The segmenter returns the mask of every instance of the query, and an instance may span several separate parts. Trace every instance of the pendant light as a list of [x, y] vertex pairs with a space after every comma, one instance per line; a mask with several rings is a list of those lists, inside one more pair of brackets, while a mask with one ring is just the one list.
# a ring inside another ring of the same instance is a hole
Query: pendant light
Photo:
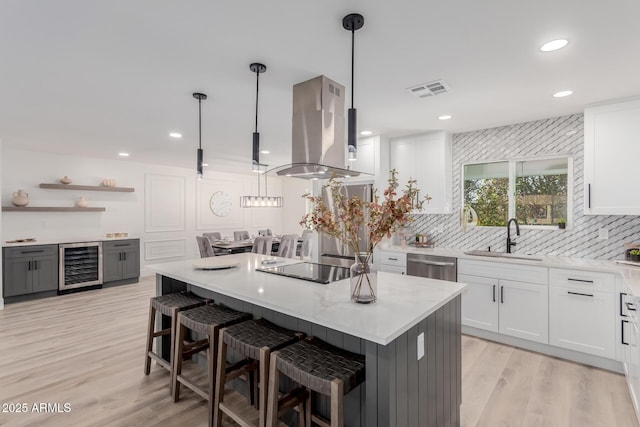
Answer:
[[[240, 202], [240, 206], [245, 208], [264, 207], [274, 207], [278, 208], [283, 207], [283, 197], [277, 196], [268, 196], [267, 179], [267, 164], [258, 164], [254, 171], [258, 172], [258, 196], [242, 196]], [[261, 196], [260, 186], [261, 176], [264, 176], [265, 196]]]
[[203, 175], [203, 153], [201, 141], [201, 135], [202, 131], [201, 122], [201, 104], [202, 100], [207, 100], [207, 95], [203, 93], [193, 93], [193, 97], [198, 100], [198, 107], [199, 117], [198, 121], [199, 125], [199, 145], [197, 151], [197, 179], [202, 179]]
[[255, 131], [253, 132], [252, 155], [252, 170], [255, 172], [260, 172], [260, 163], [259, 159], [260, 149], [260, 135], [258, 131], [258, 111], [259, 89], [259, 74], [266, 72], [266, 65], [259, 63], [251, 63], [250, 66], [250, 70], [256, 74], [256, 90], [255, 113]]
[[351, 107], [348, 111], [348, 155], [347, 159], [350, 161], [355, 161], [357, 157], [357, 111], [354, 107], [354, 58], [355, 32], [364, 26], [364, 19], [362, 15], [355, 13], [345, 15], [342, 22], [344, 30], [351, 31], [352, 36], [351, 65]]
[[[259, 89], [259, 75], [265, 72], [267, 68], [264, 64], [258, 63], [251, 63], [250, 70], [256, 74], [256, 91], [255, 114], [255, 131], [253, 132], [252, 149], [252, 171], [258, 173], [258, 196], [241, 196], [240, 206], [245, 208], [262, 207], [283, 207], [283, 197], [268, 196], [267, 185], [267, 164], [261, 164], [259, 159], [260, 149], [260, 135], [258, 131], [258, 111]], [[260, 183], [262, 174], [264, 175], [265, 187], [265, 196], [261, 196]]]

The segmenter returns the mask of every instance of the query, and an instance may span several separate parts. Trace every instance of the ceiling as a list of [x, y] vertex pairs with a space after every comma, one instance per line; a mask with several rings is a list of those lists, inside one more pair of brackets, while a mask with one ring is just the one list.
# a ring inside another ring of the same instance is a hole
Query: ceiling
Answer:
[[[260, 77], [260, 127], [262, 148], [271, 151], [260, 159], [274, 166], [290, 161], [292, 84], [324, 74], [350, 88], [350, 34], [342, 28], [341, 18], [354, 11], [365, 15], [365, 27], [356, 33], [356, 105], [360, 128], [391, 137], [437, 129], [461, 132], [581, 112], [586, 105], [640, 94], [640, 3], [636, 0], [587, 1], [581, 0], [543, 0], [534, 2], [455, 0], [445, 2], [361, 0], [204, 1], [112, 0], [107, 2], [74, 0], [2, 0], [0, 7], [0, 136], [3, 146], [114, 159], [121, 150], [132, 154], [127, 160], [195, 168], [197, 140], [197, 101], [190, 95], [197, 90], [210, 96], [203, 104], [203, 146], [209, 170], [250, 169], [251, 139], [254, 124], [255, 76], [249, 69], [250, 62], [263, 62], [269, 69]], [[414, 98], [406, 88], [441, 78], [450, 86], [450, 93], [424, 99]], [[542, 43], [560, 37], [570, 39], [568, 47], [548, 54], [538, 51]], [[572, 89], [574, 95], [558, 99], [551, 94]], [[171, 130], [185, 135], [180, 141], [167, 136]], [[438, 121], [441, 114], [452, 114], [452, 120]]]

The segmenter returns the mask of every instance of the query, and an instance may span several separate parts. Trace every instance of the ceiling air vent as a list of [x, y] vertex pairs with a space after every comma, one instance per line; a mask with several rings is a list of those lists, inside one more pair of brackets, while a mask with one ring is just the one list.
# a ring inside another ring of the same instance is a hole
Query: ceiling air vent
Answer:
[[412, 87], [407, 89], [410, 93], [419, 98], [424, 98], [442, 94], [449, 92], [449, 88], [445, 82], [441, 80], [438, 80]]

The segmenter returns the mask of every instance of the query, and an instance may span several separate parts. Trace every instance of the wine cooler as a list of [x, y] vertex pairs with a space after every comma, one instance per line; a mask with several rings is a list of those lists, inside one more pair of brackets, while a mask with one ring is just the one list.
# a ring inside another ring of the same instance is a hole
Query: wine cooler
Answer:
[[74, 289], [85, 287], [100, 285], [102, 284], [103, 265], [102, 250], [101, 242], [82, 242], [84, 243], [59, 244], [59, 291]]

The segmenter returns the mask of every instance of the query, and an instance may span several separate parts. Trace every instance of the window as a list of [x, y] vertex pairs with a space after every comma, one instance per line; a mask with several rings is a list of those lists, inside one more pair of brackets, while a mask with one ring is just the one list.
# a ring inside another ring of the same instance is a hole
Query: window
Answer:
[[571, 157], [492, 162], [463, 165], [463, 206], [472, 208], [477, 215], [477, 226], [506, 226], [508, 218], [517, 217], [519, 224], [537, 227], [556, 227], [560, 219], [570, 223], [568, 212], [571, 212]]

